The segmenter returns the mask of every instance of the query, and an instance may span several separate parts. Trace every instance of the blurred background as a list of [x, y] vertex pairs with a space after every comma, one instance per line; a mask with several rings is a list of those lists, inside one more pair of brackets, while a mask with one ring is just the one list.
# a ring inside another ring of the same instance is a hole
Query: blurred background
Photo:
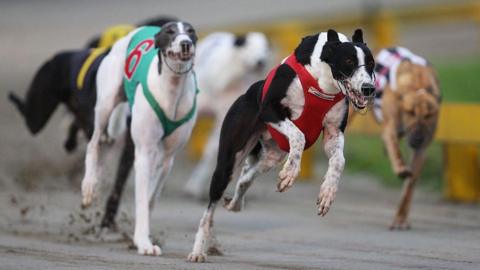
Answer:
[[[206, 1], [186, 0], [167, 1], [163, 0], [132, 1], [128, 0], [41, 0], [1, 0], [0, 5], [0, 149], [0, 188], [5, 191], [16, 190], [35, 191], [46, 186], [49, 191], [62, 188], [66, 185], [78, 192], [83, 163], [83, 152], [72, 156], [65, 153], [62, 147], [65, 131], [64, 111], [60, 110], [40, 135], [32, 137], [25, 127], [23, 121], [6, 98], [8, 90], [24, 95], [39, 66], [54, 54], [62, 50], [83, 48], [91, 38], [111, 26], [119, 24], [135, 24], [150, 18], [166, 15], [176, 16], [193, 24], [202, 37], [213, 31], [232, 31], [239, 34], [248, 31], [261, 31], [266, 33], [272, 42], [278, 60], [288, 55], [305, 35], [333, 28], [350, 36], [355, 28], [363, 28], [368, 46], [374, 50], [393, 45], [403, 46], [428, 59], [438, 71], [443, 99], [443, 104], [436, 140], [428, 149], [428, 157], [419, 182], [422, 190], [432, 194], [435, 202], [441, 198], [472, 203], [477, 211], [480, 198], [480, 163], [479, 159], [480, 125], [480, 1], [446, 0], [347, 0], [325, 1], [297, 0], [210, 0]], [[379, 129], [369, 115], [357, 118], [347, 130], [345, 156], [347, 160], [345, 177], [353, 182], [357, 179], [380, 186], [381, 191], [395, 190], [396, 197], [402, 182], [392, 172], [379, 135]], [[302, 176], [306, 181], [315, 180], [303, 184], [317, 187], [325, 168], [326, 159], [318, 146], [306, 154]], [[209, 126], [208, 120], [201, 120], [186, 153], [180, 156], [176, 163], [191, 166], [199, 155]], [[184, 177], [178, 169], [174, 169], [174, 177]], [[273, 190], [273, 181], [267, 181], [268, 188]], [[384, 215], [393, 215], [393, 206]], [[478, 222], [478, 212], [468, 212], [477, 213], [472, 220]], [[390, 198], [394, 206], [397, 197]], [[308, 200], [313, 205], [314, 197]], [[352, 203], [348, 197], [344, 202]], [[80, 201], [78, 193], [74, 197]]]
[[[423, 0], [419, 1], [377, 0], [303, 1], [232, 1], [214, 0], [203, 2], [181, 0], [177, 1], [144, 1], [134, 2], [121, 0], [43, 1], [0, 1], [0, 58], [3, 63], [0, 67], [0, 91], [14, 90], [21, 94], [27, 88], [34, 73], [45, 60], [58, 51], [83, 47], [89, 39], [111, 26], [119, 24], [132, 24], [162, 15], [173, 15], [193, 23], [202, 36], [213, 31], [232, 31], [238, 33], [249, 31], [263, 31], [269, 36], [277, 53], [277, 58], [282, 58], [290, 52], [304, 35], [334, 28], [349, 35], [356, 28], [363, 27], [369, 47], [375, 50], [392, 45], [403, 46], [430, 60], [439, 72], [444, 104], [457, 103], [477, 103], [480, 99], [479, 83], [480, 61], [480, 1]], [[346, 148], [348, 159], [347, 171], [367, 173], [386, 185], [398, 186], [402, 183], [392, 174], [377, 132], [364, 136], [372, 130], [376, 130], [371, 121], [359, 122], [349, 130]], [[56, 134], [42, 135], [32, 139], [19, 123], [19, 119], [3, 95], [1, 100], [2, 148], [9, 154], [24, 149], [29, 157], [33, 153], [43, 156], [45, 152], [56, 151], [57, 147], [51, 147], [49, 139]], [[451, 139], [447, 136], [435, 142], [429, 150], [429, 156], [419, 185], [439, 192], [445, 179], [444, 144]], [[18, 157], [3, 155], [1, 165], [6, 171], [11, 171]], [[458, 119], [465, 127], [478, 126], [472, 123], [473, 119]], [[479, 186], [478, 169], [471, 174]], [[468, 196], [478, 198], [480, 193], [478, 185], [476, 193]], [[468, 143], [461, 135], [455, 142]], [[449, 124], [441, 120], [440, 129]], [[306, 171], [304, 176], [309, 177], [313, 174]], [[55, 145], [60, 140], [52, 140]], [[478, 141], [469, 143], [478, 145]]]

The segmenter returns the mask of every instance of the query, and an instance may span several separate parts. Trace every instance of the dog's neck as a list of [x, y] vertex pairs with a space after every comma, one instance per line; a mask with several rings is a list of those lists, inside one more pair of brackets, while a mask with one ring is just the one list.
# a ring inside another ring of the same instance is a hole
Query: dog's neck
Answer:
[[[158, 86], [151, 90], [153, 91], [155, 97], [168, 117], [172, 120], [176, 120], [181, 118], [191, 109], [193, 100], [195, 97], [195, 86], [192, 69], [185, 73], [181, 74], [171, 70], [167, 65], [166, 67], [165, 57], [161, 57], [161, 64], [159, 67], [158, 62], [159, 60], [157, 56], [154, 60], [156, 65], [161, 69], [161, 73], [155, 77], [154, 84]], [[190, 66], [191, 62], [186, 63]]]
[[337, 94], [342, 90], [338, 88], [338, 85], [335, 80], [334, 81], [330, 66], [326, 63], [319, 60], [317, 62], [310, 65], [306, 65], [305, 67], [310, 74], [316, 79], [320, 87], [325, 93], [333, 95]]
[[317, 81], [320, 87], [325, 93], [334, 95], [342, 91], [338, 87], [337, 82], [333, 79], [333, 75], [330, 67], [327, 63], [323, 62], [320, 58], [323, 48], [324, 44], [326, 40], [322, 41], [317, 42], [313, 51], [310, 57], [310, 64], [305, 66], [305, 67], [310, 73]]

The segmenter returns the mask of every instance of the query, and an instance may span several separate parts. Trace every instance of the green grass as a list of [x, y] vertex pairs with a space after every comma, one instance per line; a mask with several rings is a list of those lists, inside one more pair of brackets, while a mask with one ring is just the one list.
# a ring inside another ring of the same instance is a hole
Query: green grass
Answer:
[[[387, 186], [396, 187], [401, 185], [402, 181], [395, 176], [392, 171], [380, 137], [371, 137], [359, 135], [347, 134], [345, 145], [345, 156], [347, 161], [346, 168], [347, 172], [358, 172], [371, 174], [382, 183]], [[442, 61], [432, 61], [438, 72], [443, 99], [443, 102], [480, 102], [480, 57], [476, 56], [469, 59]], [[427, 151], [427, 158], [426, 163], [423, 169], [419, 184], [422, 188], [430, 190], [440, 190], [442, 185], [442, 173], [443, 163], [442, 147], [440, 143], [434, 141]], [[404, 157], [408, 157], [405, 147], [403, 147]]]
[[[346, 138], [345, 155], [347, 160], [346, 169], [348, 172], [359, 173], [364, 173], [371, 174], [383, 184], [390, 187], [397, 187], [402, 184], [402, 180], [395, 176], [391, 168], [389, 160], [384, 149], [383, 143], [379, 137], [373, 137], [358, 135], [348, 134]], [[440, 143], [434, 141], [427, 150], [427, 157], [425, 165], [422, 171], [421, 179], [419, 185], [428, 190], [440, 190], [442, 183], [442, 147]], [[402, 150], [403, 154], [407, 161], [410, 154], [407, 148], [402, 145]]]
[[469, 59], [442, 61], [434, 62], [434, 65], [437, 69], [439, 76], [441, 89], [444, 102], [480, 102], [480, 57], [476, 56]]

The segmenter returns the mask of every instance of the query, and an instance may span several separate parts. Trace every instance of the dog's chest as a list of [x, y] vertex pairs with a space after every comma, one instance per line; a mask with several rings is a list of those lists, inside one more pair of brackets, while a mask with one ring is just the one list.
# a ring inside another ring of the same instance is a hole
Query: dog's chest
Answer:
[[[293, 54], [284, 61], [294, 71], [296, 75], [290, 83], [285, 94], [285, 97], [279, 102], [290, 110], [290, 119], [297, 128], [302, 132], [305, 137], [305, 150], [315, 143], [323, 129], [323, 125], [326, 114], [339, 102], [344, 99], [344, 95], [341, 93], [334, 95], [325, 94], [320, 87], [319, 89], [318, 83], [303, 66], [298, 63]], [[281, 149], [288, 152], [290, 147], [288, 139], [276, 129], [269, 125], [267, 125], [268, 130]], [[265, 81], [262, 92], [264, 98], [269, 91], [276, 91], [276, 87], [271, 87], [273, 78], [276, 76], [277, 68], [270, 72]]]
[[[190, 119], [171, 132], [168, 136], [164, 137], [166, 132], [165, 128], [165, 124], [161, 122], [156, 114], [152, 109], [150, 105], [143, 95], [141, 91], [137, 91], [135, 98], [135, 103], [132, 108], [132, 132], [136, 132], [138, 137], [142, 137], [146, 141], [150, 142], [149, 144], [157, 146], [161, 144], [165, 151], [174, 151], [185, 144], [189, 138], [196, 119], [196, 111]], [[169, 110], [169, 115], [173, 115], [172, 114]], [[166, 108], [164, 113], [167, 113]], [[181, 114], [183, 117], [185, 114]]]
[[287, 90], [285, 98], [281, 99], [281, 104], [289, 109], [291, 114], [290, 120], [295, 120], [299, 118], [303, 111], [305, 103], [305, 98], [304, 94], [303, 89], [299, 80], [297, 76], [291, 84]]
[[196, 92], [196, 86], [192, 75], [174, 76], [169, 76], [163, 72], [159, 77], [156, 68], [158, 62], [158, 58], [151, 62], [152, 64], [147, 79], [147, 84], [153, 96], [168, 118], [174, 121], [180, 119], [190, 112], [194, 103]]

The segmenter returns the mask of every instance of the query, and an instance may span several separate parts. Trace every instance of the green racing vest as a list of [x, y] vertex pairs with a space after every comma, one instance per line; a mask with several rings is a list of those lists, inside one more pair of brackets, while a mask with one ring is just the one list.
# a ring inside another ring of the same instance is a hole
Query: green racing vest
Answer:
[[[154, 36], [162, 29], [160, 27], [150, 26], [146, 26], [141, 28], [132, 36], [127, 49], [127, 56], [125, 64], [123, 82], [125, 94], [129, 103], [130, 109], [131, 109], [134, 103], [135, 92], [139, 84], [142, 86], [143, 94], [160, 121], [165, 132], [162, 138], [163, 139], [171, 134], [179, 127], [190, 120], [194, 116], [196, 108], [196, 95], [194, 98], [193, 106], [187, 114], [182, 118], [178, 120], [172, 120], [168, 118], [158, 103], [155, 99], [148, 86], [147, 79], [149, 69], [154, 58], [158, 54], [158, 50], [155, 46]], [[197, 94], [199, 92], [195, 73], [193, 73], [194, 77], [196, 92]]]

